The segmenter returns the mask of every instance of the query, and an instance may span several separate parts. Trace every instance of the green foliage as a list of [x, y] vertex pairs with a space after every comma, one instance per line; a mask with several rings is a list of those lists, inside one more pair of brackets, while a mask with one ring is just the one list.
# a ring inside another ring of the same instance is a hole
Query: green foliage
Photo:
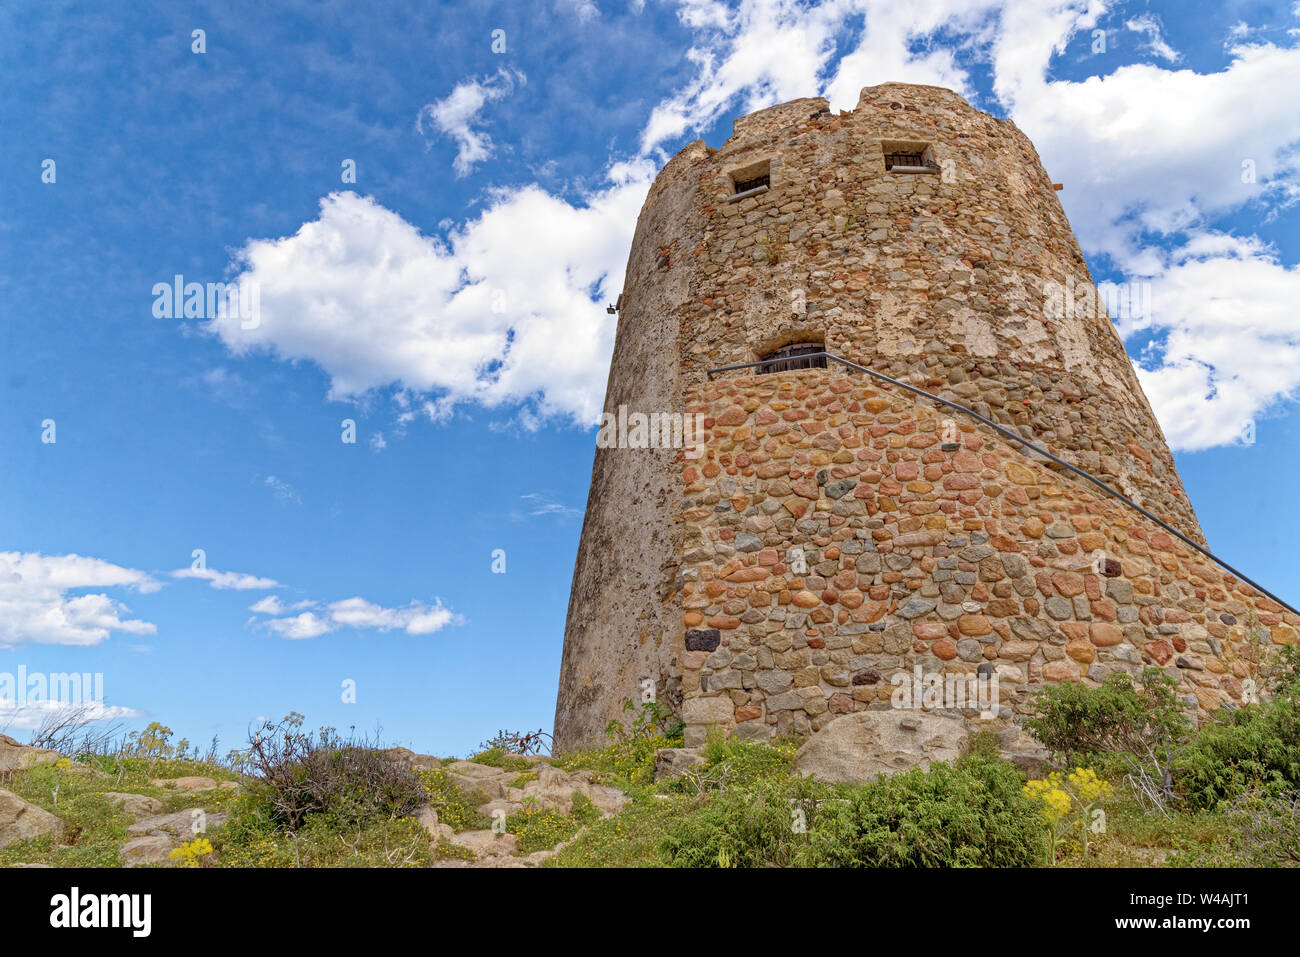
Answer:
[[527, 854], [551, 848], [573, 836], [581, 825], [571, 817], [547, 809], [526, 807], [521, 813], [510, 815], [506, 821], [506, 831], [518, 836], [518, 849], [520, 853]]
[[447, 846], [433, 846], [427, 831], [412, 819], [369, 819], [345, 827], [328, 815], [314, 814], [308, 816], [296, 832], [288, 834], [265, 817], [250, 803], [211, 838], [218, 854], [217, 865], [224, 867], [420, 867], [432, 861], [453, 855]]
[[619, 719], [612, 719], [607, 725], [605, 730], [606, 736], [619, 743], [649, 738], [679, 738], [685, 726], [680, 721], [675, 719], [671, 711], [657, 700], [642, 702], [638, 710], [632, 699], [626, 699], [622, 708], [623, 713], [636, 712], [630, 725], [626, 726]]
[[532, 762], [521, 756], [509, 753], [499, 747], [491, 747], [472, 756], [469, 760], [482, 765], [517, 771], [526, 771], [532, 767]]
[[1178, 855], [1177, 863], [1188, 866], [1211, 867], [1300, 867], [1300, 794], [1281, 794], [1258, 789], [1245, 792], [1221, 806], [1221, 817], [1226, 825], [1226, 832], [1220, 840], [1194, 845]]
[[1220, 711], [1213, 721], [1202, 728], [1175, 756], [1171, 770], [1179, 792], [1192, 807], [1212, 809], [1249, 791], [1261, 788], [1276, 793], [1300, 790], [1300, 648], [1286, 645], [1265, 670], [1271, 699], [1230, 711]]
[[832, 787], [807, 779], [766, 778], [751, 786], [711, 795], [698, 813], [674, 825], [662, 845], [673, 865], [694, 867], [811, 866], [910, 867], [959, 866], [1032, 866], [1045, 858], [1050, 846], [1050, 827], [1021, 790], [1023, 779], [1012, 764], [972, 755], [953, 764], [935, 763], [928, 772], [918, 769], [861, 786]]
[[331, 728], [321, 728], [316, 734], [301, 731], [302, 716], [294, 712], [277, 725], [267, 721], [250, 736], [246, 765], [254, 777], [245, 787], [264, 816], [289, 832], [300, 828], [310, 815], [327, 816], [344, 827], [376, 819], [408, 817], [425, 802], [425, 794], [417, 771], [392, 760], [386, 752], [364, 741], [341, 737]]
[[1277, 791], [1300, 789], [1300, 703], [1283, 696], [1266, 703], [1254, 704], [1229, 712], [1203, 727], [1175, 757], [1172, 770], [1177, 790], [1192, 807], [1212, 809], [1222, 800], [1231, 799], [1253, 788], [1265, 788]]
[[1141, 689], [1124, 673], [1111, 674], [1099, 688], [1075, 682], [1063, 682], [1049, 686], [1031, 698], [1031, 715], [1023, 722], [1030, 733], [1068, 765], [1089, 763], [1108, 752], [1118, 752], [1145, 758], [1181, 740], [1187, 734], [1187, 723], [1181, 712], [1175, 680], [1159, 669], [1148, 667], [1143, 672]]
[[491, 826], [491, 820], [477, 812], [477, 807], [487, 802], [487, 797], [480, 790], [466, 794], [456, 786], [447, 772], [440, 769], [421, 771], [420, 778], [428, 803], [438, 812], [439, 822], [448, 825], [457, 831], [484, 829]]
[[933, 763], [927, 773], [918, 768], [853, 790], [847, 801], [821, 808], [797, 863], [836, 866], [891, 867], [1029, 867], [1045, 859], [1051, 841], [1050, 827], [1023, 793], [1020, 771], [1007, 762], [972, 755], [953, 764]]
[[705, 797], [697, 812], [676, 822], [661, 842], [670, 866], [687, 867], [743, 867], [790, 866], [808, 846], [810, 834], [803, 831], [804, 819], [810, 832], [832, 793], [830, 787], [810, 779], [766, 778], [748, 786], [710, 794]]

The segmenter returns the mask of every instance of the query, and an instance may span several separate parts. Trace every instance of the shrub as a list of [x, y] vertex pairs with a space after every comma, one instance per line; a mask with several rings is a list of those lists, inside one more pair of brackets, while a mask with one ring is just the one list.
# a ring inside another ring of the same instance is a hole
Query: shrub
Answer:
[[810, 779], [764, 778], [750, 786], [711, 795], [698, 813], [674, 825], [662, 843], [672, 865], [697, 867], [816, 866], [899, 867], [974, 866], [1032, 866], [1046, 859], [1051, 847], [1051, 828], [1022, 790], [1023, 778], [1011, 763], [970, 755], [953, 764], [939, 763], [860, 786], [829, 786]]
[[831, 796], [831, 787], [809, 779], [789, 779], [767, 778], [750, 786], [711, 794], [697, 813], [674, 824], [661, 843], [672, 867], [742, 867], [789, 866], [808, 837], [807, 828], [822, 806], [819, 802]]
[[1265, 671], [1271, 699], [1230, 711], [1221, 711], [1212, 722], [1203, 727], [1178, 754], [1171, 769], [1180, 793], [1194, 807], [1213, 809], [1223, 800], [1231, 800], [1250, 790], [1262, 788], [1278, 792], [1300, 789], [1300, 648], [1286, 645]]
[[1221, 815], [1228, 826], [1226, 835], [1221, 841], [1187, 850], [1178, 855], [1177, 864], [1191, 866], [1267, 867], [1276, 866], [1300, 867], [1300, 794], [1281, 794], [1257, 789], [1242, 793], [1233, 800], [1220, 805]]
[[1176, 681], [1159, 669], [1149, 667], [1144, 670], [1140, 689], [1126, 673], [1113, 673], [1097, 688], [1074, 682], [1063, 682], [1048, 687], [1031, 698], [1031, 714], [1024, 722], [1026, 729], [1046, 747], [1069, 764], [1077, 764], [1110, 752], [1120, 752], [1147, 759], [1184, 737], [1188, 725], [1180, 710]]
[[551, 848], [573, 836], [580, 826], [576, 820], [552, 810], [534, 807], [525, 807], [523, 811], [506, 818], [506, 832], [517, 835], [519, 852], [527, 854]]
[[341, 824], [352, 824], [378, 818], [399, 818], [411, 815], [427, 798], [417, 771], [393, 761], [385, 752], [364, 742], [341, 739], [332, 729], [324, 728], [315, 734], [301, 731], [302, 715], [292, 714], [277, 725], [267, 721], [251, 735], [245, 763], [254, 777], [247, 790], [260, 811], [275, 825], [291, 832], [302, 826], [308, 815], [325, 814]]
[[535, 755], [551, 751], [552, 736], [541, 729], [533, 732], [516, 732], [498, 731], [497, 735], [480, 745], [481, 752], [494, 751], [507, 755]]
[[1011, 763], [972, 755], [953, 764], [935, 763], [927, 772], [918, 768], [856, 789], [846, 802], [822, 808], [796, 863], [836, 866], [889, 867], [1030, 867], [1047, 859], [1051, 840], [1051, 828], [1022, 790], [1023, 777]]
[[1175, 757], [1172, 770], [1176, 786], [1181, 794], [1194, 808], [1214, 809], [1221, 800], [1231, 799], [1253, 788], [1268, 788], [1278, 791], [1300, 789], [1300, 706], [1290, 698], [1279, 698], [1267, 703], [1253, 704], [1218, 717], [1201, 729]]

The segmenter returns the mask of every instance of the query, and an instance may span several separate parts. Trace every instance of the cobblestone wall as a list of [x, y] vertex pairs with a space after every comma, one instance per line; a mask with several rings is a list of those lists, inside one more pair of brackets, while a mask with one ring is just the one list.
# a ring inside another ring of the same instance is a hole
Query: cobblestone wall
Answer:
[[[604, 725], [647, 680], [698, 729], [716, 720], [750, 734], [813, 728], [838, 711], [880, 703], [871, 676], [919, 656], [929, 667], [1006, 669], [1004, 685], [1022, 689], [1166, 656], [1201, 711], [1232, 696], [1236, 665], [1225, 643], [1252, 601], [1261, 617], [1279, 615], [1179, 552], [1153, 524], [1099, 502], [1073, 477], [1047, 472], [1002, 441], [963, 425], [961, 452], [935, 448], [935, 425], [914, 406], [884, 393], [869, 396], [835, 369], [743, 377], [757, 393], [728, 395], [738, 384], [709, 380], [711, 368], [756, 360], [787, 344], [807, 342], [972, 408], [1110, 483], [1199, 543], [1203, 536], [1159, 427], [1110, 318], [1102, 308], [1052, 183], [1026, 136], [943, 88], [889, 84], [864, 89], [856, 109], [833, 115], [821, 98], [801, 99], [742, 117], [721, 149], [693, 142], [668, 163], [650, 190], [633, 239], [607, 404], [652, 412], [707, 411], [712, 420], [708, 452], [697, 464], [664, 450], [598, 449], [569, 612], [555, 730], [561, 749], [600, 742]], [[797, 586], [779, 567], [795, 545], [816, 554], [818, 569]], [[1121, 575], [1087, 573], [1087, 554], [1116, 548]], [[885, 168], [892, 154], [911, 154], [908, 170]]]

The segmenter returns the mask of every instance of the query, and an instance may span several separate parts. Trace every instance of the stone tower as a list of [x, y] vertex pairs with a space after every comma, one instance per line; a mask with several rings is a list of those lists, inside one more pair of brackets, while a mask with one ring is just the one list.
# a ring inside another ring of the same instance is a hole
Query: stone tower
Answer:
[[[605, 724], [648, 688], [683, 718], [691, 744], [713, 727], [753, 739], [815, 731], [842, 713], [890, 707], [895, 675], [998, 676], [998, 716], [1013, 716], [1044, 682], [1102, 679], [1113, 670], [1159, 665], [1178, 678], [1187, 706], [1203, 713], [1239, 697], [1253, 667], [1248, 628], [1277, 643], [1295, 640], [1298, 617], [1237, 580], [1125, 504], [974, 419], [835, 363], [810, 369], [783, 357], [818, 348], [966, 406], [1104, 480], [1198, 543], [1205, 542], [1163, 437], [1038, 155], [1022, 132], [942, 88], [889, 83], [864, 89], [855, 110], [833, 115], [820, 97], [792, 101], [740, 118], [720, 150], [692, 142], [661, 170], [640, 213], [626, 276], [605, 408], [701, 416], [704, 452], [667, 448], [598, 448], [570, 600], [555, 723], [558, 750], [602, 742]], [[770, 358], [767, 367], [709, 371]]]

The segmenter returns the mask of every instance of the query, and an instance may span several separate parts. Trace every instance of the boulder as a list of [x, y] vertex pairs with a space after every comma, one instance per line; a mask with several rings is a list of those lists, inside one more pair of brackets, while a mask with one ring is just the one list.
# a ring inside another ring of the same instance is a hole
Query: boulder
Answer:
[[592, 783], [590, 774], [576, 773], [572, 775], [548, 765], [538, 765], [536, 779], [525, 784], [522, 790], [524, 799], [533, 799], [544, 807], [566, 815], [572, 811], [574, 793], [579, 793], [587, 797], [603, 816], [609, 816], [620, 810], [626, 801], [625, 795], [617, 789]]
[[171, 865], [170, 853], [176, 845], [175, 841], [166, 835], [146, 835], [129, 840], [120, 847], [119, 852], [125, 868], [153, 865]]
[[0, 773], [22, 770], [38, 765], [53, 764], [63, 756], [56, 751], [24, 745], [6, 735], [0, 733]]
[[952, 761], [959, 757], [968, 733], [966, 722], [959, 717], [948, 717], [909, 710], [880, 710], [858, 712], [837, 718], [818, 731], [795, 753], [795, 768], [799, 773], [830, 782], [867, 783], [882, 774], [893, 774], [917, 766], [928, 768], [930, 761]]
[[654, 761], [654, 776], [655, 780], [678, 777], [688, 770], [703, 766], [706, 762], [699, 750], [690, 748], [662, 748], [656, 750]]
[[216, 780], [208, 777], [198, 776], [186, 776], [177, 778], [155, 779], [150, 782], [155, 786], [164, 789], [190, 793], [216, 789], [220, 786]]
[[389, 749], [385, 752], [388, 757], [398, 763], [416, 770], [435, 770], [441, 767], [441, 760], [431, 755], [418, 754], [404, 747], [395, 747]]
[[435, 842], [441, 839], [450, 841], [456, 832], [449, 825], [440, 823], [438, 813], [434, 807], [426, 805], [418, 810], [413, 816], [414, 820], [421, 824]]
[[480, 830], [466, 831], [455, 834], [449, 839], [452, 844], [467, 848], [480, 858], [491, 856], [512, 856], [517, 848], [517, 837], [512, 834], [497, 834], [490, 830]]
[[150, 815], [156, 815], [163, 810], [163, 802], [155, 798], [144, 795], [130, 793], [106, 792], [101, 795], [112, 803], [121, 807], [134, 818], [138, 818]]
[[64, 822], [53, 814], [25, 800], [8, 790], [0, 789], [0, 849], [16, 842], [48, 834], [61, 835], [65, 828]]
[[[153, 816], [142, 819], [127, 827], [127, 835], [133, 837], [150, 835], [155, 836], [164, 835], [190, 841], [194, 835], [205, 833], [224, 824], [229, 818], [228, 813], [203, 811], [202, 817], [196, 816], [194, 812], [202, 809], [186, 809], [172, 813]], [[201, 826], [196, 830], [196, 824]]]

